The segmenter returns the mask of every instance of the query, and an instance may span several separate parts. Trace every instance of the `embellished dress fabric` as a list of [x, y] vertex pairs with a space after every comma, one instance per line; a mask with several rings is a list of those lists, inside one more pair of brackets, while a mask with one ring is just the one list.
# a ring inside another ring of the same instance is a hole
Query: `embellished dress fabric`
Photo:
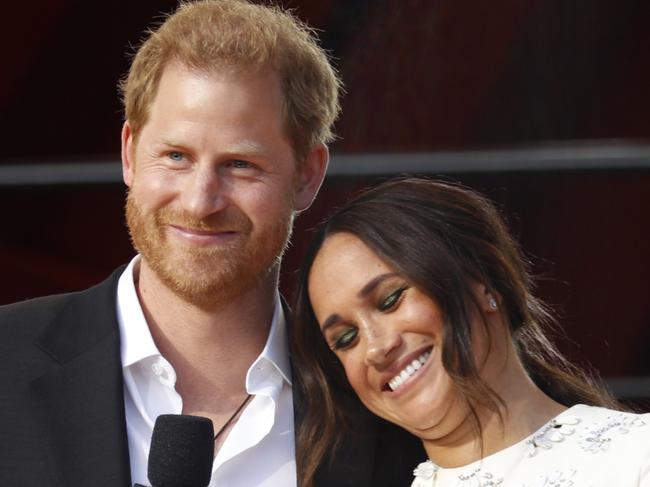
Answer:
[[584, 405], [576, 405], [557, 416], [529, 437], [507, 448], [468, 465], [456, 468], [442, 468], [429, 461], [420, 464], [414, 471], [415, 478], [411, 487], [646, 487], [650, 487], [650, 414], [640, 415]]

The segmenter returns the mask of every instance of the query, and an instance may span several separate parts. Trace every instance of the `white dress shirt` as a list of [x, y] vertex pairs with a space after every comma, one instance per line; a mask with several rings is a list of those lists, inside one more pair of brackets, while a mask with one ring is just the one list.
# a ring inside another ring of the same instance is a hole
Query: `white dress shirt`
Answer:
[[[210, 487], [296, 487], [296, 474], [291, 373], [289, 362], [285, 318], [278, 293], [270, 331], [263, 350], [247, 371], [245, 384], [247, 392], [253, 396], [223, 443], [214, 460]], [[148, 486], [147, 463], [153, 427], [159, 414], [182, 414], [182, 399], [175, 389], [176, 374], [172, 366], [159, 352], [153, 340], [136, 293], [133, 276], [141, 257], [135, 256], [119, 279], [117, 294], [117, 307], [121, 341], [121, 353], [124, 381], [125, 406], [132, 481]]]

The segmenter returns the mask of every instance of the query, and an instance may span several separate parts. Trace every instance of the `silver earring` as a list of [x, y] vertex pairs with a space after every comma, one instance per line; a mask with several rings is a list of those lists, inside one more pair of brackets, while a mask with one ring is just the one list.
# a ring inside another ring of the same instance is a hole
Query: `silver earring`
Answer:
[[488, 302], [490, 309], [495, 310], [499, 309], [498, 308], [498, 305], [496, 299], [493, 297], [491, 295]]

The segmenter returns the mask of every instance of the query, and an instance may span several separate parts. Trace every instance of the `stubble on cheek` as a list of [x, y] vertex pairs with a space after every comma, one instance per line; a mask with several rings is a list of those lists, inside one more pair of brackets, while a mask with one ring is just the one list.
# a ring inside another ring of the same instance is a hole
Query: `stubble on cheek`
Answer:
[[[290, 211], [285, 219], [266, 226], [263, 235], [254, 236], [252, 222], [241, 212], [220, 213], [203, 220], [197, 220], [164, 207], [147, 214], [143, 212], [134, 193], [128, 192], [126, 204], [126, 218], [133, 246], [143, 257], [162, 282], [176, 294], [192, 304], [208, 309], [227, 301], [254, 285], [256, 281], [267, 277], [270, 271], [280, 260], [287, 243], [292, 224]], [[236, 231], [238, 235], [231, 243], [217, 247], [200, 247], [170, 242], [166, 230], [168, 224], [204, 230], [225, 230]]]

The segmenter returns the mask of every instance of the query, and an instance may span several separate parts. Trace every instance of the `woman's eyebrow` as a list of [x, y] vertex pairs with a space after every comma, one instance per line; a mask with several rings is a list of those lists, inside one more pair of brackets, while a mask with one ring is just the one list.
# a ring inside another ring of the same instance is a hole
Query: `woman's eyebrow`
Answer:
[[341, 319], [340, 315], [339, 315], [335, 313], [335, 314], [330, 315], [324, 322], [321, 328], [321, 332], [324, 333], [327, 329], [331, 327], [335, 324]]
[[[400, 274], [393, 272], [387, 273], [381, 274], [371, 279], [357, 294], [358, 297], [363, 298], [367, 296], [372, 293], [375, 288], [382, 282]], [[324, 333], [328, 329], [341, 320], [341, 316], [335, 312], [327, 318], [323, 323], [321, 327], [321, 332]]]
[[394, 277], [398, 275], [398, 273], [394, 272], [387, 273], [381, 274], [377, 276], [372, 279], [357, 293], [358, 297], [362, 298], [367, 296], [374, 291], [375, 288], [382, 282], [390, 278]]

